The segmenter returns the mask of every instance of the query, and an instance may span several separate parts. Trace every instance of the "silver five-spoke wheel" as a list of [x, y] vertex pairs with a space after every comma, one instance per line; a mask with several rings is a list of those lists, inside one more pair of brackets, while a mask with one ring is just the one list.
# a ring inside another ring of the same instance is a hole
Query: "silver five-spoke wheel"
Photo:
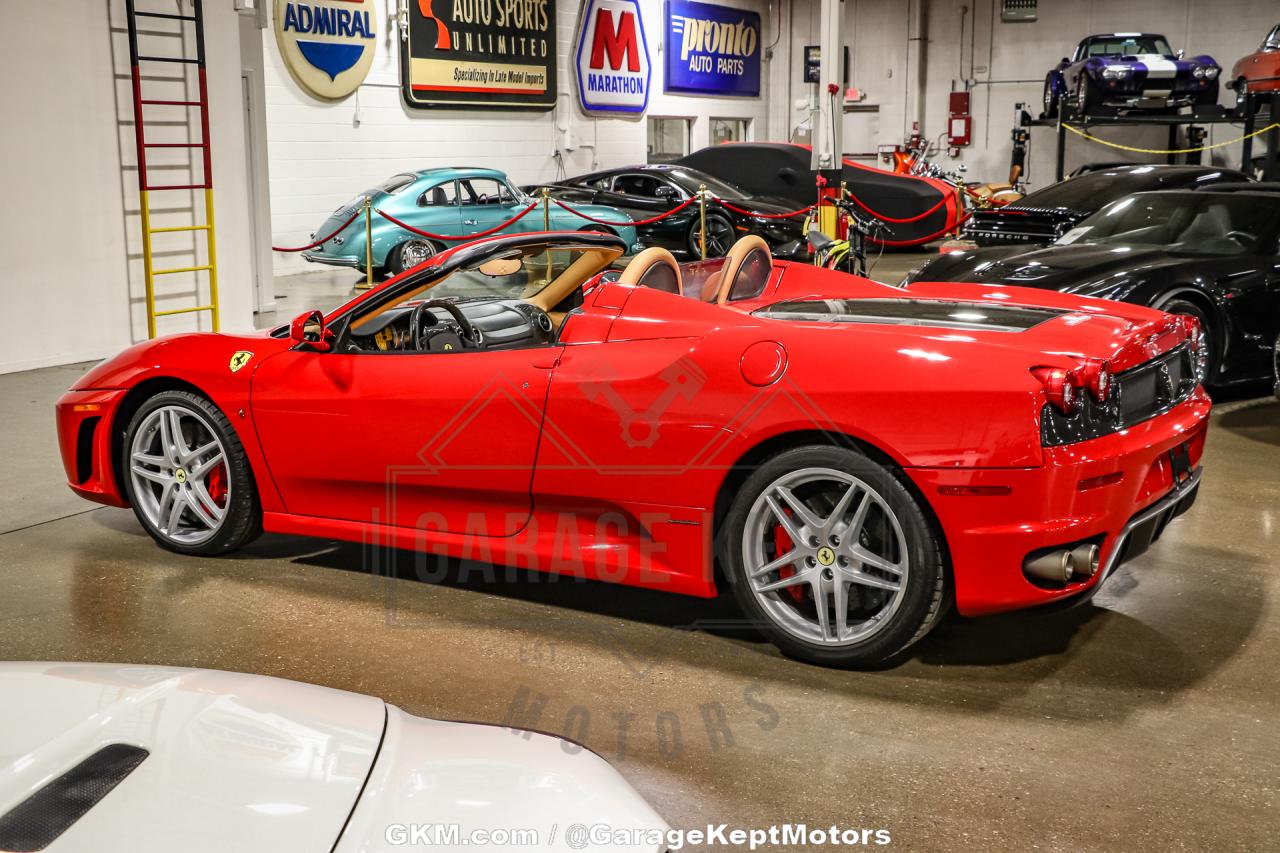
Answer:
[[742, 554], [748, 583], [760, 605], [778, 626], [803, 641], [836, 647], [862, 642], [884, 628], [901, 604], [909, 570], [908, 548], [902, 527], [885, 498], [864, 481], [844, 471], [827, 468], [803, 468], [777, 478], [763, 490], [749, 510], [743, 531]]
[[137, 507], [155, 530], [172, 542], [189, 546], [200, 545], [215, 536], [223, 525], [231, 495], [232, 482], [228, 475], [226, 450], [210, 423], [195, 411], [180, 406], [166, 405], [151, 411], [134, 432], [128, 459], [133, 494]]

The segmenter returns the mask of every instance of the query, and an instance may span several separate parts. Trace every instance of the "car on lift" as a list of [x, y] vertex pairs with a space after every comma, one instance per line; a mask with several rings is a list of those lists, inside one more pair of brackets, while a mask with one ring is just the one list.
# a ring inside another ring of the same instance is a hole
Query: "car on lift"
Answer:
[[1066, 57], [1046, 76], [1043, 97], [1045, 118], [1057, 118], [1068, 99], [1077, 114], [1090, 115], [1105, 107], [1150, 109], [1217, 104], [1221, 67], [1207, 54], [1184, 59], [1182, 51], [1174, 53], [1164, 35], [1145, 33], [1109, 33], [1089, 36], [1081, 40], [1070, 58]]
[[[395, 275], [419, 265], [446, 248], [470, 237], [497, 228], [538, 202], [513, 187], [505, 173], [494, 169], [453, 167], [399, 173], [336, 209], [310, 237], [325, 237], [323, 244], [302, 253], [306, 261], [362, 269], [366, 263], [366, 238], [361, 212], [367, 198], [373, 210], [370, 225], [373, 267], [378, 275]], [[590, 204], [581, 207], [581, 212], [602, 222], [593, 222], [559, 208], [548, 211], [551, 230], [580, 230], [616, 234], [634, 251], [641, 249], [630, 216], [615, 207]], [[501, 232], [514, 233], [544, 230], [543, 211], [533, 209]], [[412, 227], [439, 237], [412, 233], [381, 214], [379, 210]]]
[[668, 826], [613, 767], [585, 747], [557, 737], [520, 729], [416, 717], [373, 697], [266, 676], [163, 666], [80, 663], [0, 663], [0, 724], [4, 747], [0, 762], [0, 849], [7, 851], [130, 853], [221, 853], [252, 850], [279, 853], [380, 853], [416, 846], [493, 851], [512, 847], [569, 853], [578, 847], [562, 828], [577, 823], [628, 828], [632, 835], [612, 839], [609, 848], [639, 853], [665, 852]]
[[601, 204], [622, 210], [639, 223], [671, 211], [677, 211], [654, 223], [637, 226], [641, 241], [647, 246], [660, 246], [682, 256], [700, 257], [702, 226], [697, 194], [704, 186], [708, 193], [706, 216], [706, 256], [723, 257], [742, 234], [759, 234], [770, 246], [775, 256], [807, 254], [802, 231], [804, 213], [789, 217], [784, 215], [805, 206], [784, 198], [753, 195], [735, 184], [690, 167], [670, 164], [652, 164], [597, 172], [553, 183], [525, 188], [535, 198], [545, 185], [552, 197], [575, 207], [585, 204]]
[[1053, 242], [1084, 219], [1100, 210], [1109, 203], [1137, 192], [1249, 181], [1247, 176], [1235, 170], [1201, 166], [1130, 164], [1093, 168], [1069, 179], [1032, 192], [1005, 207], [974, 210], [962, 233], [979, 246], [1045, 244]]
[[1258, 50], [1239, 59], [1233, 66], [1228, 86], [1234, 90], [1237, 96], [1237, 107], [1241, 110], [1245, 109], [1249, 93], [1272, 93], [1280, 90], [1280, 24], [1276, 24], [1266, 36]]
[[726, 577], [746, 618], [789, 655], [826, 666], [876, 666], [894, 658], [932, 629], [952, 602], [966, 616], [1086, 599], [1117, 566], [1142, 552], [1195, 499], [1210, 404], [1193, 371], [1200, 341], [1193, 322], [1145, 307], [1033, 289], [938, 283], [896, 287], [802, 263], [775, 261], [758, 235], [743, 236], [724, 258], [680, 265], [664, 248], [648, 248], [615, 271], [627, 244], [611, 234], [561, 233], [492, 237], [454, 248], [327, 313], [305, 311], [287, 326], [254, 334], [193, 333], [140, 343], [87, 372], [56, 405], [60, 446], [71, 489], [94, 502], [131, 507], [143, 528], [163, 547], [187, 555], [218, 555], [243, 545], [264, 530], [364, 542], [712, 598]]
[[1135, 303], [1196, 319], [1202, 338], [1202, 378], [1212, 388], [1262, 381], [1271, 376], [1275, 336], [1280, 333], [1280, 185], [1242, 184], [1215, 185], [1195, 190], [1169, 190], [1129, 195], [1081, 222], [1047, 248], [1004, 246], [942, 254], [908, 275], [907, 281], [970, 282], [985, 289], [997, 283], [1045, 289]]

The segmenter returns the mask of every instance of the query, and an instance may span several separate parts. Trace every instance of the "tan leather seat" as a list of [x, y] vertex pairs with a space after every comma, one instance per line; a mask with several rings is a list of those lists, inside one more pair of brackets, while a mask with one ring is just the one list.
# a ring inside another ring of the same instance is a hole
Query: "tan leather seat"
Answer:
[[772, 272], [772, 257], [767, 243], [757, 235], [746, 235], [739, 239], [726, 255], [726, 261], [721, 271], [719, 284], [715, 291], [715, 302], [720, 305], [739, 299], [758, 296], [763, 290]]
[[669, 251], [660, 247], [651, 247], [641, 251], [629, 262], [619, 278], [619, 283], [628, 285], [649, 287], [683, 296], [683, 280], [679, 264]]

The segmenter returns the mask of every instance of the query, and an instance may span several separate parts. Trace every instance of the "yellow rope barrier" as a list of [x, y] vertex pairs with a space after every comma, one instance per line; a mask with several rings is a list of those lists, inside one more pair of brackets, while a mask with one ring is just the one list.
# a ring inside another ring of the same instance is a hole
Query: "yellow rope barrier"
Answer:
[[1237, 138], [1231, 140], [1195, 148], [1175, 149], [1153, 149], [1127, 146], [1098, 138], [1080, 129], [1065, 123], [1063, 125], [1066, 129], [1086, 139], [1108, 147], [1133, 152], [1151, 154], [1184, 154], [1200, 152], [1233, 145], [1280, 127], [1280, 121], [1268, 126]]

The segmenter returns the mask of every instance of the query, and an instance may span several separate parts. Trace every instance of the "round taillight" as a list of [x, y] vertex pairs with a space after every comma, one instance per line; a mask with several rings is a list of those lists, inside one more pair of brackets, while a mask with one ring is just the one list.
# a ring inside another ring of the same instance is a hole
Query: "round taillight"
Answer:
[[1033, 371], [1043, 384], [1048, 402], [1060, 411], [1068, 415], [1073, 414], [1079, 406], [1079, 389], [1074, 373], [1063, 368], [1038, 368]]
[[1105, 402], [1110, 394], [1113, 380], [1109, 363], [1105, 360], [1091, 360], [1082, 366], [1078, 372], [1078, 384], [1089, 391], [1092, 397], [1099, 403]]

